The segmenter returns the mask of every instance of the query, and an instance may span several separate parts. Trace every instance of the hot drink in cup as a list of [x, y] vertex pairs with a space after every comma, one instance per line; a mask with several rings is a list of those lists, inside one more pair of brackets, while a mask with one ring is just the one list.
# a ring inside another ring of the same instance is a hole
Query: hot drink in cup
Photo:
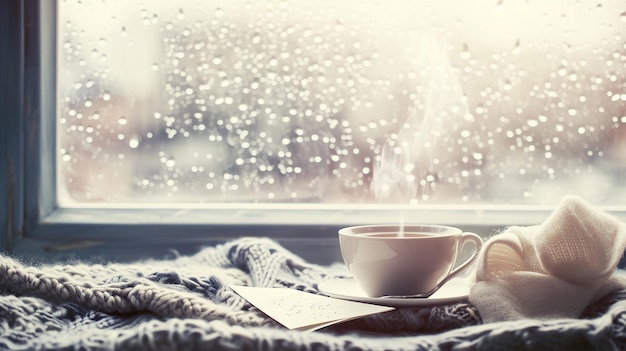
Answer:
[[[356, 281], [369, 297], [429, 295], [451, 278], [469, 266], [475, 259], [482, 246], [482, 239], [476, 234], [465, 232], [458, 228], [438, 225], [366, 225], [343, 228], [339, 230], [341, 252], [345, 263]], [[457, 264], [457, 258], [465, 245], [471, 243], [474, 248], [471, 256], [461, 263]]]

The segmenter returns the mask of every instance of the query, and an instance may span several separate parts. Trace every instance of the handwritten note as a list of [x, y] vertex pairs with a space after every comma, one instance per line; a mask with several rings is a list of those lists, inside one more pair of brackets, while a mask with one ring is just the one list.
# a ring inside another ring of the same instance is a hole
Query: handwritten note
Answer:
[[337, 299], [286, 288], [270, 288], [235, 286], [230, 286], [234, 291], [260, 310], [284, 326], [289, 329], [313, 331], [333, 324], [377, 313], [393, 310], [393, 307], [383, 306]]

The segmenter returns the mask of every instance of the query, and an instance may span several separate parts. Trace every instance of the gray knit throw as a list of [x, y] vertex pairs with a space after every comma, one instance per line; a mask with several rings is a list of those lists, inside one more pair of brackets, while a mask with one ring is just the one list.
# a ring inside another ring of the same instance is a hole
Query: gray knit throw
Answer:
[[195, 255], [166, 260], [143, 261], [131, 264], [86, 264], [26, 265], [6, 256], [0, 256], [0, 349], [17, 350], [326, 350], [528, 350], [625, 349], [626, 342], [626, 291], [607, 296], [590, 307], [580, 319], [553, 320], [547, 321], [529, 320], [483, 324], [476, 309], [466, 301], [434, 307], [404, 308], [340, 324], [315, 332], [289, 331], [267, 317], [229, 288], [232, 284], [267, 287], [285, 287], [315, 293], [319, 282], [345, 275], [347, 271], [341, 265], [321, 266], [307, 263], [269, 239], [245, 238], [202, 250]]

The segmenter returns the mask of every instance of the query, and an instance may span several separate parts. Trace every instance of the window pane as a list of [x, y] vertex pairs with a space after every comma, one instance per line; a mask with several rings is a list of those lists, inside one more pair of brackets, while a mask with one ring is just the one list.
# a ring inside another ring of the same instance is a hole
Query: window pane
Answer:
[[556, 202], [563, 194], [572, 193], [606, 204], [626, 204], [626, 17], [621, 1], [499, 2], [482, 6], [460, 1], [301, 1], [106, 1], [60, 1], [58, 9], [58, 194], [61, 204], [102, 203], [285, 203], [480, 203], [547, 204]]

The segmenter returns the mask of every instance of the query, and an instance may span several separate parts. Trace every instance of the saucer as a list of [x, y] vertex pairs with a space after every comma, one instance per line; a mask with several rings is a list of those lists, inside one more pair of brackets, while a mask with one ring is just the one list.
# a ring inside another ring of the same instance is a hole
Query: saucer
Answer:
[[331, 297], [347, 300], [363, 302], [389, 306], [425, 306], [443, 304], [455, 302], [468, 298], [471, 283], [468, 278], [462, 278], [454, 278], [447, 282], [437, 291], [428, 297], [424, 298], [406, 297], [408, 298], [398, 297], [387, 297], [383, 298], [377, 297], [370, 297], [365, 294], [353, 278], [342, 278], [325, 281], [319, 284], [319, 290], [323, 293]]

